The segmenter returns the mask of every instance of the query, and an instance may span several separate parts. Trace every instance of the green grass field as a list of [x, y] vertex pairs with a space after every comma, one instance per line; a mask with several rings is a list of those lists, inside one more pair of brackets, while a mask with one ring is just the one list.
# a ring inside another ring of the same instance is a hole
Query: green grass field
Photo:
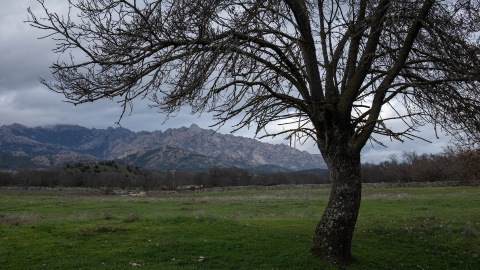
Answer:
[[[132, 197], [110, 196], [92, 192], [58, 191], [0, 191], [0, 269], [250, 269], [336, 269], [332, 266], [309, 255], [308, 250], [314, 228], [319, 219], [328, 198], [328, 190], [243, 191], [192, 193], [172, 195], [154, 194], [144, 197]], [[363, 189], [363, 199], [352, 248], [356, 262], [346, 269], [480, 269], [480, 188], [423, 188]]]

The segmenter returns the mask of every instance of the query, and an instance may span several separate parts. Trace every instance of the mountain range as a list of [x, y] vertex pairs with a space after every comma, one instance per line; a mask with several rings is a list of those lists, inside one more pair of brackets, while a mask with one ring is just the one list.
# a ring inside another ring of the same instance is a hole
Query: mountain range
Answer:
[[173, 168], [192, 171], [205, 171], [214, 166], [225, 167], [237, 166], [252, 170], [281, 171], [295, 171], [326, 167], [321, 155], [316, 155], [281, 144], [274, 144], [264, 143], [254, 139], [226, 134], [221, 134], [209, 129], [203, 129], [194, 124], [188, 127], [149, 132], [145, 131], [135, 132], [121, 127], [104, 129], [87, 128], [75, 125], [59, 125], [43, 127], [27, 127], [20, 124], [13, 124], [0, 127], [0, 168], [7, 169], [16, 169], [20, 167], [52, 167], [77, 162], [108, 160], [119, 160], [132, 165], [145, 167], [150, 169], [163, 171]]

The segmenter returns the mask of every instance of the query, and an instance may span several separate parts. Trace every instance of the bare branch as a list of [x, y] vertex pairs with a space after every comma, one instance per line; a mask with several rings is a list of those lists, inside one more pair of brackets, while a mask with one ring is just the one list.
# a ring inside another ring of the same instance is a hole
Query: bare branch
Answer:
[[[29, 11], [29, 23], [47, 34], [42, 38], [53, 38], [58, 42], [54, 52], [67, 56], [51, 66], [56, 82], [40, 81], [51, 89], [64, 94], [69, 103], [80, 104], [106, 98], [118, 100], [124, 111], [131, 109], [134, 99], [148, 97], [167, 118], [188, 104], [194, 113], [214, 112], [220, 126], [233, 119], [241, 119], [234, 129], [255, 124], [260, 133], [270, 121], [295, 122], [301, 117], [302, 128], [287, 128], [281, 132], [289, 138], [312, 137], [323, 152], [342, 140], [358, 152], [374, 132], [402, 140], [413, 133], [421, 123], [430, 122], [453, 134], [467, 133], [475, 137], [479, 132], [478, 106], [480, 68], [479, 51], [479, 5], [465, 1], [446, 3], [431, 1], [328, 1], [279, 0], [263, 1], [175, 1], [171, 0], [134, 2], [116, 0], [86, 1], [71, 1], [69, 15], [64, 17], [49, 11], [43, 1], [39, 1], [44, 10], [43, 17]], [[403, 100], [404, 111], [395, 109], [397, 117], [382, 118], [382, 109], [394, 99]], [[387, 123], [401, 119], [406, 126], [406, 130], [394, 131]]]

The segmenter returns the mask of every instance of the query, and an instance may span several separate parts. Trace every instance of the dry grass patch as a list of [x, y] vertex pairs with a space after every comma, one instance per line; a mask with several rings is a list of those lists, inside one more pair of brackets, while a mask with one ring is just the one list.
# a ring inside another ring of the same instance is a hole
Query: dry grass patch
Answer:
[[100, 225], [98, 226], [87, 228], [82, 228], [77, 231], [83, 236], [93, 236], [98, 235], [103, 233], [107, 233], [122, 232], [126, 231], [126, 229], [122, 227], [117, 227], [104, 225]]
[[368, 200], [395, 199], [406, 199], [414, 197], [414, 195], [406, 193], [384, 192], [380, 192], [378, 193], [374, 193], [362, 194], [362, 200]]
[[53, 219], [66, 220], [85, 220], [89, 219], [93, 217], [93, 215], [86, 212], [79, 212], [81, 213], [76, 213], [66, 216], [60, 217], [62, 218], [57, 218], [53, 217]]
[[20, 214], [6, 215], [0, 214], [0, 222], [5, 223], [12, 225], [18, 226], [18, 225], [26, 223], [39, 221], [43, 219], [44, 218], [40, 215], [31, 215], [24, 213], [25, 214]]
[[[471, 224], [469, 220], [465, 225], [464, 230], [463, 228], [462, 234], [468, 237], [475, 238], [476, 236], [475, 228], [471, 226]], [[479, 244], [480, 246], [480, 243]]]
[[329, 198], [327, 196], [313, 192], [301, 193], [283, 192], [285, 193], [276, 193], [266, 194], [262, 193], [246, 194], [241, 195], [237, 194], [218, 196], [213, 195], [197, 196], [199, 197], [190, 196], [178, 197], [174, 199], [185, 204], [203, 203], [214, 202], [236, 202], [241, 201], [243, 202], [248, 201], [263, 202], [267, 201], [290, 200], [298, 199], [308, 201], [312, 201], [325, 200]]

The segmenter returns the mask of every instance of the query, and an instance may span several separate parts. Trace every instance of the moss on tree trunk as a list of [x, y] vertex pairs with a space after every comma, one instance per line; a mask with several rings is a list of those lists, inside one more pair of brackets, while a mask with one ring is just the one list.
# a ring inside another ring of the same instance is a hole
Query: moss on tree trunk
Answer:
[[310, 250], [311, 254], [333, 263], [338, 266], [343, 267], [352, 262], [351, 245], [353, 235], [359, 211], [361, 198], [360, 159], [360, 154], [352, 154], [347, 151], [339, 151], [334, 157], [326, 158], [329, 167], [332, 183], [329, 200], [321, 219], [317, 225], [314, 234]]

